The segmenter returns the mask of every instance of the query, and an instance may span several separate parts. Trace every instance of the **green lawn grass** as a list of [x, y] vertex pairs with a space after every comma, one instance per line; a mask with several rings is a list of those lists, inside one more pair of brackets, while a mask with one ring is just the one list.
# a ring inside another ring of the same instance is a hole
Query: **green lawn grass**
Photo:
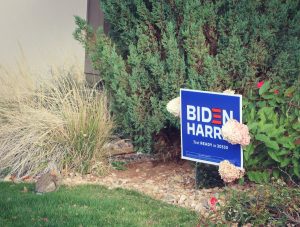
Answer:
[[[173, 226], [196, 226], [197, 220], [197, 214], [188, 210], [160, 202], [136, 192], [120, 189], [110, 190], [102, 186], [90, 185], [79, 186], [71, 188], [69, 187], [61, 187], [58, 191], [41, 195], [34, 194], [34, 185], [26, 184], [0, 183], [0, 226]], [[28, 192], [23, 192], [23, 187], [27, 187]]]

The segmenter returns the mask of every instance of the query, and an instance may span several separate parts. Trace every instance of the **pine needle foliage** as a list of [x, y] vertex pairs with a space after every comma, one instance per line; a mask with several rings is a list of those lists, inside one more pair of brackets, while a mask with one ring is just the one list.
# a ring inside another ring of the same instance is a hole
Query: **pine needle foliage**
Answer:
[[188, 0], [127, 0], [123, 1], [115, 0], [101, 0], [100, 3], [106, 19], [110, 24], [110, 32], [107, 37], [101, 29], [95, 33], [82, 18], [76, 17], [77, 28], [74, 34], [75, 38], [85, 45], [91, 57], [95, 69], [100, 70], [112, 103], [112, 111], [115, 115], [120, 128], [126, 135], [131, 137], [137, 151], [148, 152], [152, 150], [154, 136], [163, 128], [173, 126], [178, 126], [178, 122], [166, 112], [166, 103], [171, 99], [177, 96], [180, 88], [184, 88], [219, 91], [230, 88], [234, 89], [243, 94], [258, 81], [266, 79], [271, 80], [275, 83], [294, 84], [299, 76], [300, 50], [300, 31], [299, 27], [300, 17], [300, 2], [290, 0], [250, 1], [220, 0], [210, 1]]

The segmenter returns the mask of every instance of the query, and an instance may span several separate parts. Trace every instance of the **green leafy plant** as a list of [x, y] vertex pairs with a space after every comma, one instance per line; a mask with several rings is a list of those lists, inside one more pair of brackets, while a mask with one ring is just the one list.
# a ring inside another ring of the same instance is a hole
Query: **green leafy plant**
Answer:
[[127, 169], [126, 165], [125, 167], [126, 163], [126, 162], [119, 161], [115, 161], [111, 163], [112, 167], [117, 170], [122, 170], [122, 171]]
[[298, 226], [300, 223], [300, 191], [299, 186], [294, 188], [287, 186], [282, 180], [278, 180], [271, 183], [266, 183], [262, 185], [252, 185], [251, 187], [238, 190], [227, 188], [226, 189], [220, 199], [220, 203], [216, 210], [210, 210], [206, 216], [202, 215], [200, 221], [200, 226], [231, 226], [236, 223], [239, 227], [250, 223], [253, 226]]
[[278, 178], [280, 175], [287, 176], [287, 174], [300, 179], [300, 147], [297, 141], [300, 137], [299, 106], [300, 102], [298, 89], [296, 85], [288, 87], [283, 84], [273, 84], [275, 82], [267, 81], [257, 85], [263, 85], [259, 88], [250, 90], [247, 98], [244, 102], [244, 115], [245, 121], [249, 128], [252, 138], [251, 144], [244, 149], [244, 158], [247, 169], [255, 171], [248, 172], [249, 179], [258, 182], [266, 182], [270, 174], [262, 170], [269, 169], [274, 177]]
[[226, 220], [238, 223], [241, 225], [248, 223], [255, 225], [266, 225], [268, 224], [272, 226], [292, 224], [296, 225], [300, 223], [299, 208], [300, 189], [290, 188], [280, 183], [274, 183], [276, 184], [261, 186], [257, 186], [251, 189], [252, 192], [249, 191], [245, 192], [236, 192], [232, 191], [229, 195], [228, 201], [223, 208], [224, 214]]
[[252, 181], [258, 184], [267, 183], [271, 182], [270, 181], [270, 173], [267, 171], [249, 171], [248, 170], [247, 175], [250, 181]]

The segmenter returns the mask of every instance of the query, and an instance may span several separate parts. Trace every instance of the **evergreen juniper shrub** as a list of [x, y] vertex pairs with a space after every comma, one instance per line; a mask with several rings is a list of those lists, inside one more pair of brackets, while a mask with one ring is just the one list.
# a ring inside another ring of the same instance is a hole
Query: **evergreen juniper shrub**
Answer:
[[[163, 128], [179, 127], [179, 120], [166, 111], [166, 105], [169, 100], [178, 96], [180, 88], [196, 89], [214, 91], [222, 91], [230, 88], [247, 98], [252, 91], [256, 91], [256, 83], [263, 80], [282, 85], [287, 88], [293, 86], [298, 88], [300, 68], [300, 45], [299, 38], [300, 6], [299, 1], [282, 1], [278, 0], [262, 1], [243, 1], [225, 0], [209, 1], [189, 0], [163, 1], [143, 0], [100, 0], [101, 7], [110, 26], [110, 33], [106, 36], [101, 29], [96, 32], [81, 18], [76, 17], [77, 28], [73, 36], [85, 45], [93, 63], [94, 68], [100, 71], [111, 101], [111, 110], [114, 114], [120, 131], [123, 135], [132, 139], [136, 152], [153, 152], [154, 138]], [[272, 158], [266, 149], [265, 151], [267, 158], [263, 162], [269, 162]], [[294, 154], [297, 163], [299, 160], [299, 148]], [[290, 123], [299, 125], [299, 120], [293, 119]], [[255, 154], [250, 152], [248, 161]], [[295, 104], [299, 106], [299, 100], [294, 100]], [[245, 122], [248, 123], [247, 114]]]

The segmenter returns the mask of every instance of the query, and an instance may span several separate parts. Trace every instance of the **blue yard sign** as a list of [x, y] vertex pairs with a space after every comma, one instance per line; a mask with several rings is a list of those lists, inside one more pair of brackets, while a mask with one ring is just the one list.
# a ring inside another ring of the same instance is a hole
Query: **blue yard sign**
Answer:
[[242, 99], [241, 95], [236, 95], [184, 89], [180, 89], [181, 103], [181, 140], [182, 158], [189, 160], [216, 165], [217, 165], [222, 161], [227, 160], [238, 167], [243, 168], [243, 157], [241, 145], [233, 145], [222, 139], [221, 130], [222, 126], [231, 118], [235, 119], [240, 122], [242, 122]]

